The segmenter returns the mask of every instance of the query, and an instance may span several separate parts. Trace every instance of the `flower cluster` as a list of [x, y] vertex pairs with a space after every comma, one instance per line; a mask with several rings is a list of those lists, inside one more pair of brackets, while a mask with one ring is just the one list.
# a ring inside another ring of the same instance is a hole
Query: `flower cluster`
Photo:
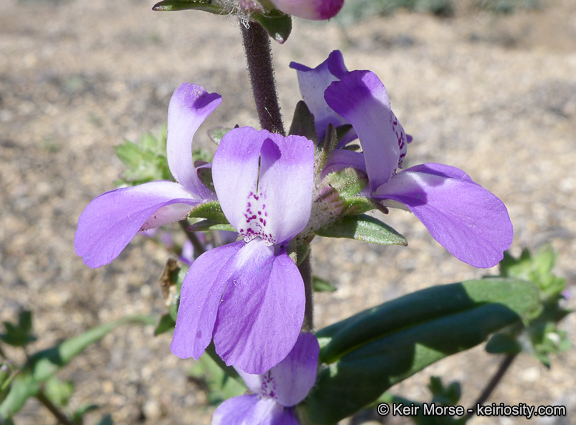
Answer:
[[[285, 136], [247, 127], [236, 128], [227, 132], [220, 142], [212, 163], [193, 164], [192, 140], [198, 128], [222, 101], [221, 96], [196, 85], [184, 84], [176, 90], [170, 102], [168, 114], [167, 161], [175, 181], [157, 181], [111, 191], [94, 199], [80, 216], [75, 241], [76, 251], [89, 267], [101, 267], [116, 258], [137, 232], [184, 219], [196, 208], [207, 202], [218, 202], [226, 218], [239, 235], [238, 240], [209, 250], [193, 261], [182, 285], [179, 309], [171, 349], [180, 358], [200, 357], [212, 340], [221, 359], [239, 370], [254, 395], [229, 400], [217, 410], [213, 423], [246, 423], [247, 418], [268, 418], [269, 423], [296, 423], [291, 408], [302, 401], [314, 383], [319, 346], [314, 336], [301, 333], [306, 301], [304, 283], [297, 266], [290, 255], [300, 241], [314, 236], [313, 219], [328, 226], [335, 220], [314, 217], [323, 212], [314, 210], [319, 183], [342, 170], [352, 169], [367, 178], [358, 195], [371, 204], [407, 209], [416, 215], [438, 242], [459, 259], [476, 267], [491, 267], [497, 264], [512, 241], [512, 226], [505, 206], [497, 197], [477, 184], [463, 171], [447, 165], [429, 163], [401, 170], [410, 138], [392, 111], [385, 87], [374, 73], [367, 71], [347, 71], [340, 52], [334, 51], [325, 62], [313, 69], [295, 63], [303, 98], [313, 116], [318, 146], [306, 137], [295, 135]], [[322, 141], [333, 127], [347, 126], [351, 129], [318, 160]], [[211, 170], [213, 189], [198, 174]], [[358, 137], [362, 152], [348, 149], [348, 144]], [[278, 7], [286, 2], [274, 1]]]

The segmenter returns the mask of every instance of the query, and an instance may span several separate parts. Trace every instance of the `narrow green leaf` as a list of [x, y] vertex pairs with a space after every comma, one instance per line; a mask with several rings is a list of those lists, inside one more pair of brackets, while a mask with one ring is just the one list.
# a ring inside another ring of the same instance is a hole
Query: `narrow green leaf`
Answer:
[[335, 292], [337, 289], [333, 284], [327, 281], [316, 276], [312, 277], [313, 288], [315, 292]]
[[407, 245], [406, 239], [392, 228], [374, 217], [362, 214], [361, 215], [345, 216], [345, 217], [326, 228], [320, 229], [315, 232], [319, 236], [339, 238], [348, 238], [376, 244], [387, 245]]
[[317, 335], [321, 341], [321, 361], [329, 365], [319, 373], [317, 383], [307, 399], [306, 408], [310, 420], [317, 425], [332, 424], [374, 401], [387, 389], [431, 364], [448, 356], [468, 349], [483, 342], [491, 334], [503, 328], [519, 322], [539, 305], [538, 290], [532, 283], [512, 279], [487, 279], [470, 281], [426, 289], [386, 303], [319, 331]]
[[220, 230], [231, 231], [235, 232], [236, 231], [232, 225], [225, 223], [217, 222], [212, 220], [206, 219], [193, 224], [189, 227], [189, 231], [201, 231]]
[[209, 219], [217, 223], [228, 223], [227, 219], [222, 211], [219, 201], [212, 201], [210, 202], [206, 202], [198, 205], [193, 209], [189, 215], [191, 217], [204, 218]]
[[487, 343], [485, 348], [488, 353], [497, 354], [514, 354], [519, 353], [522, 349], [521, 345], [512, 335], [505, 333], [498, 333], [493, 335]]
[[91, 329], [75, 337], [69, 339], [51, 348], [33, 354], [21, 372], [13, 381], [9, 393], [0, 406], [0, 417], [9, 417], [18, 412], [24, 404], [27, 398], [33, 396], [38, 392], [41, 383], [45, 382], [91, 344], [101, 339], [111, 331], [120, 326], [136, 324], [141, 325], [155, 325], [157, 317], [138, 315], [126, 317]]
[[215, 14], [223, 14], [223, 9], [219, 5], [213, 4], [211, 0], [165, 0], [158, 3], [153, 6], [152, 10], [157, 11], [170, 11], [193, 10], [198, 10], [207, 12]]

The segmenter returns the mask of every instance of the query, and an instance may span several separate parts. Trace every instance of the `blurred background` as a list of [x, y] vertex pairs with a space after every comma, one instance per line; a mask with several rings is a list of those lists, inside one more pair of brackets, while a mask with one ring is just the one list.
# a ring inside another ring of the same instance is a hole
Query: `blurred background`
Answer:
[[[237, 20], [198, 12], [151, 12], [152, 3], [136, 0], [0, 0], [0, 319], [14, 321], [22, 309], [32, 309], [38, 341], [31, 345], [33, 352], [128, 313], [161, 314], [165, 310], [158, 281], [168, 255], [145, 237], [137, 237], [112, 264], [92, 271], [74, 254], [73, 241], [78, 217], [90, 200], [111, 188], [123, 168], [113, 149], [126, 139], [135, 141], [145, 132], [157, 133], [165, 122], [170, 95], [183, 81], [200, 84], [222, 95], [225, 100], [200, 129], [193, 143], [214, 150], [205, 132], [213, 126], [257, 125]], [[292, 35], [284, 45], [273, 45], [277, 82], [286, 126], [300, 96], [295, 72], [287, 67], [292, 60], [315, 68], [334, 49], [342, 50], [348, 69], [372, 69], [386, 85], [395, 113], [413, 139], [404, 167], [435, 161], [461, 168], [506, 203], [515, 227], [514, 254], [549, 243], [560, 253], [556, 273], [568, 279], [568, 307], [576, 308], [576, 203], [576, 2], [569, 0], [348, 0], [342, 14], [331, 22], [315, 24], [295, 19]], [[153, 327], [119, 328], [77, 358], [59, 376], [74, 383], [76, 390], [69, 404], [98, 403], [102, 409], [86, 416], [88, 425], [98, 423], [103, 414], [110, 414], [116, 424], [209, 424], [213, 409], [201, 387], [186, 377], [194, 360], [179, 360], [169, 352], [170, 334], [153, 337]], [[411, 214], [394, 209], [384, 220], [408, 238], [409, 247], [380, 247], [345, 240], [315, 241], [312, 248], [315, 274], [335, 284], [337, 292], [316, 295], [316, 326], [320, 328], [371, 306], [421, 288], [497, 273], [497, 269], [479, 271], [450, 256]], [[531, 421], [537, 424], [569, 424], [576, 413], [576, 358], [573, 349], [553, 358], [551, 371], [529, 357], [518, 358], [490, 400], [500, 404], [563, 404], [569, 407], [568, 417], [557, 421]], [[438, 363], [392, 389], [395, 394], [426, 401], [429, 397], [426, 387], [430, 375], [441, 375], [445, 381], [460, 380], [463, 386], [462, 404], [471, 405], [500, 361], [480, 347]], [[17, 424], [51, 424], [55, 421], [43, 407], [31, 400], [17, 418]], [[523, 424], [521, 418], [476, 418], [472, 424]], [[560, 326], [576, 342], [576, 319], [570, 315]], [[7, 351], [13, 358], [22, 360], [21, 352]], [[386, 423], [404, 423], [390, 417]]]

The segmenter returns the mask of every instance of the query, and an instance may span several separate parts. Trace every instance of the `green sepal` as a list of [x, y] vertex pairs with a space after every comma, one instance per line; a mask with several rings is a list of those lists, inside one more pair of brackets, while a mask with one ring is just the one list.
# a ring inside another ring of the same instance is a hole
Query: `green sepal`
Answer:
[[171, 11], [194, 10], [198, 10], [208, 12], [214, 14], [224, 14], [224, 9], [210, 0], [165, 0], [157, 3], [153, 6], [152, 10], [157, 11]]
[[128, 316], [117, 320], [91, 329], [75, 337], [69, 339], [51, 348], [36, 353], [31, 356], [22, 370], [12, 381], [9, 393], [0, 406], [0, 417], [7, 418], [13, 416], [21, 409], [27, 398], [37, 395], [41, 385], [49, 379], [91, 344], [98, 341], [119, 326], [136, 324], [143, 325], [154, 325], [157, 319], [151, 316], [135, 315], [137, 316]]
[[387, 389], [431, 364], [448, 356], [471, 348], [481, 343], [491, 334], [505, 327], [521, 322], [539, 305], [538, 290], [532, 283], [513, 279], [484, 279], [434, 287], [413, 293], [365, 311], [321, 330], [317, 334], [321, 346], [320, 361], [329, 365], [320, 371], [316, 384], [305, 402], [307, 414], [314, 425], [332, 424], [374, 401]]
[[374, 217], [363, 214], [357, 215], [346, 216], [327, 227], [314, 231], [317, 235], [325, 237], [342, 238], [348, 238], [375, 244], [386, 245], [407, 245], [406, 239], [394, 229]]
[[212, 220], [207, 219], [195, 223], [191, 225], [188, 229], [190, 231], [200, 231], [221, 230], [237, 232], [236, 231], [233, 226], [227, 223], [216, 222]]
[[313, 276], [312, 279], [313, 288], [315, 292], [335, 292], [337, 289], [334, 285], [326, 280], [320, 278], [316, 276]]
[[211, 201], [199, 204], [193, 208], [191, 212], [189, 213], [189, 217], [202, 218], [211, 220], [215, 223], [227, 224], [228, 221], [222, 210], [219, 201]]
[[283, 44], [288, 38], [292, 29], [292, 21], [291, 16], [283, 13], [278, 10], [273, 10], [261, 13], [255, 12], [250, 15], [250, 19], [259, 23], [269, 35], [271, 37], [280, 44]]
[[317, 139], [314, 116], [313, 116], [305, 102], [301, 100], [297, 103], [294, 114], [290, 129], [288, 134], [302, 136], [316, 143]]

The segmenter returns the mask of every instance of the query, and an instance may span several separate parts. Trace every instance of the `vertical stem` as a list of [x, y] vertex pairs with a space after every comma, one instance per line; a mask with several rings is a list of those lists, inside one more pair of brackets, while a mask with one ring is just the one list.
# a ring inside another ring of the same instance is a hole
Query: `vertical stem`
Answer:
[[[249, 28], [240, 24], [253, 93], [261, 127], [271, 132], [285, 135], [276, 90], [269, 37], [265, 30], [256, 22], [250, 22]], [[313, 295], [310, 252], [306, 257], [299, 267], [300, 273], [304, 282], [306, 302], [303, 326], [303, 331], [313, 331]]]
[[310, 332], [313, 330], [313, 286], [312, 281], [311, 258], [311, 252], [309, 251], [307, 256], [298, 268], [304, 282], [306, 303], [305, 306], [305, 313], [304, 320], [302, 328], [303, 331]]
[[256, 108], [258, 114], [261, 127], [271, 132], [278, 133], [284, 135], [284, 132], [276, 90], [274, 75], [272, 64], [271, 49], [269, 37], [265, 30], [257, 22], [250, 22], [248, 29], [244, 24], [240, 23], [246, 55], [248, 67]]
[[[486, 386], [474, 404], [473, 408], [478, 405], [483, 405], [504, 376], [507, 371], [512, 364], [518, 354], [508, 354], [504, 359], [496, 372]], [[466, 416], [467, 420], [474, 414], [469, 412]]]

